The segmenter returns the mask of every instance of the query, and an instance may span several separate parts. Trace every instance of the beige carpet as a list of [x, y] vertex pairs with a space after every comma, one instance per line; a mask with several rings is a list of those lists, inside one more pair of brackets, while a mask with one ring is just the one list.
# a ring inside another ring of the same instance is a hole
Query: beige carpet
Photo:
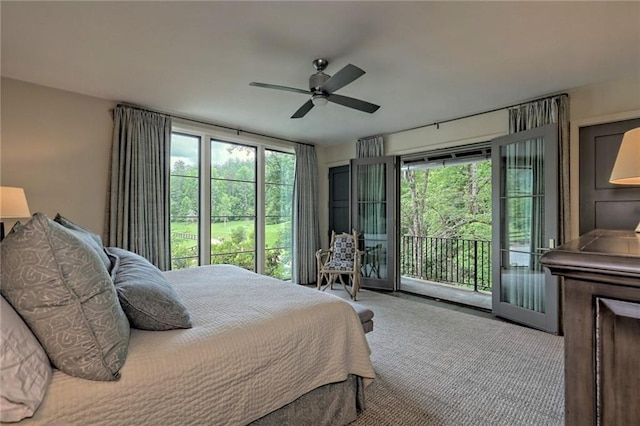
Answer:
[[[377, 378], [366, 390], [366, 409], [353, 424], [357, 426], [392, 425], [561, 425], [564, 421], [563, 338], [498, 320], [455, 310], [407, 297], [399, 297], [363, 290], [358, 296], [358, 303], [370, 307], [374, 312], [374, 330], [367, 334]], [[344, 290], [333, 290], [333, 295], [346, 296]]]

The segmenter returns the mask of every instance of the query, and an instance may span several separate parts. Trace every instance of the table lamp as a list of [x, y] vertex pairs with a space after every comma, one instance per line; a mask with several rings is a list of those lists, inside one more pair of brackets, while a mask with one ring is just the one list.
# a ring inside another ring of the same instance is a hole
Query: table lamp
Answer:
[[[0, 219], [13, 219], [26, 218], [30, 217], [30, 213], [25, 194], [23, 188], [7, 187], [2, 186], [0, 189]], [[5, 234], [4, 227], [4, 222], [0, 221], [0, 240], [4, 239]]]
[[[625, 185], [640, 185], [640, 127], [625, 132], [617, 156], [611, 175], [609, 182], [614, 184]], [[640, 233], [640, 222], [634, 231]]]

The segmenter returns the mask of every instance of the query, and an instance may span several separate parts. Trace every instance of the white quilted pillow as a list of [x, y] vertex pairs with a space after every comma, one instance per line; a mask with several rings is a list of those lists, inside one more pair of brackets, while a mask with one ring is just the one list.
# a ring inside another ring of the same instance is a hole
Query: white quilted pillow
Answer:
[[51, 378], [52, 371], [49, 359], [40, 344], [22, 319], [5, 299], [0, 296], [1, 301], [0, 310], [0, 422], [16, 422], [33, 415], [43, 399]]

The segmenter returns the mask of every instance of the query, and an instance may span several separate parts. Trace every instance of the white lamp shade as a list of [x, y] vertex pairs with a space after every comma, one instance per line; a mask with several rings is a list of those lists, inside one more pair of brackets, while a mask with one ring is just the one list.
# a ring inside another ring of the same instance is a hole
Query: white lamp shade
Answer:
[[640, 185], [640, 128], [636, 128], [626, 132], [623, 137], [609, 182], [614, 184], [633, 185]]
[[9, 187], [0, 187], [0, 218], [26, 218], [30, 217], [30, 213], [25, 194], [23, 188]]

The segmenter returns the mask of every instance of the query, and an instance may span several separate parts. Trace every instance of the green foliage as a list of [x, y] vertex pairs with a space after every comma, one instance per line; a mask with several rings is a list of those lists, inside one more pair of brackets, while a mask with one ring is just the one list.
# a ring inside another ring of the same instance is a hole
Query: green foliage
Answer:
[[476, 279], [480, 288], [487, 289], [491, 287], [490, 261], [490, 251], [488, 244], [479, 241], [490, 241], [492, 237], [491, 208], [491, 161], [482, 162], [422, 170], [405, 171], [401, 184], [401, 233], [410, 247], [422, 247], [418, 249], [408, 248], [401, 254], [402, 258], [403, 274], [436, 281], [472, 285]]
[[[485, 162], [468, 164], [425, 170], [411, 171], [405, 174], [401, 184], [401, 235], [429, 236], [444, 238], [461, 238], [487, 240], [491, 240], [491, 163]], [[414, 204], [420, 200], [423, 206], [422, 210]], [[414, 227], [413, 223], [423, 223], [419, 228]]]
[[243, 227], [237, 227], [232, 231], [231, 236], [231, 240], [234, 244], [239, 245], [243, 243], [247, 238], [247, 233], [245, 228]]

